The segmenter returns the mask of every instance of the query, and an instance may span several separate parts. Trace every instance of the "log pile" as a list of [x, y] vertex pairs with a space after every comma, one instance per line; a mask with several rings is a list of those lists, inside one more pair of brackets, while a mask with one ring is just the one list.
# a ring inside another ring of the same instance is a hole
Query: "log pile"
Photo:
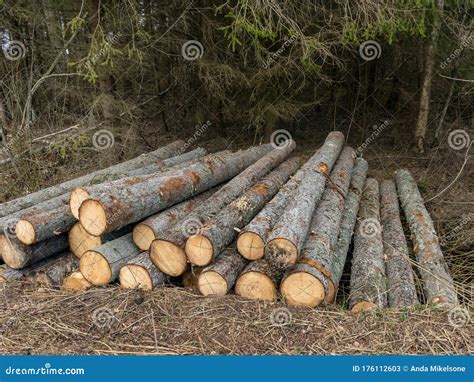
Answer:
[[[0, 256], [6, 264], [0, 265], [0, 284], [25, 279], [77, 292], [118, 282], [122, 288], [151, 290], [171, 282], [196, 289], [205, 296], [223, 296], [233, 291], [242, 298], [274, 301], [280, 296], [290, 305], [314, 307], [335, 302], [339, 285], [346, 263], [350, 262], [350, 292], [347, 305], [354, 312], [377, 308], [413, 306], [422, 302], [448, 307], [458, 304], [454, 283], [444, 260], [433, 225], [414, 180], [407, 170], [398, 171], [394, 180], [367, 179], [368, 165], [364, 159], [357, 158], [353, 149], [344, 145], [344, 134], [336, 131], [329, 134], [321, 147], [304, 162], [292, 154], [296, 147], [292, 140], [280, 148], [267, 144], [236, 152], [223, 151], [209, 155], [202, 147], [182, 154], [179, 149], [185, 142], [178, 141], [152, 152], [122, 163], [0, 205]], [[415, 259], [411, 258], [400, 215], [402, 209], [405, 214], [414, 244]], [[419, 297], [415, 284], [415, 270], [421, 275], [423, 294]]]

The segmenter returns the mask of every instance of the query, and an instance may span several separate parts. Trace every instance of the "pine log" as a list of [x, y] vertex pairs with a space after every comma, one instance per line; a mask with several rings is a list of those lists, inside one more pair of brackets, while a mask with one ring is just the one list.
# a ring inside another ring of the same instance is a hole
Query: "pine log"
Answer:
[[222, 251], [213, 263], [202, 270], [198, 279], [198, 286], [200, 293], [206, 296], [210, 295], [221, 296], [226, 295], [233, 286], [237, 278], [248, 262], [248, 261], [241, 256], [234, 247]]
[[22, 243], [15, 238], [4, 235], [0, 235], [0, 252], [2, 253], [3, 261], [10, 267], [16, 269], [21, 269], [45, 259], [52, 257], [53, 255], [67, 250], [68, 244], [67, 235], [63, 234], [29, 246]]
[[64, 278], [72, 272], [78, 269], [79, 261], [71, 252], [64, 252], [54, 258], [29, 267], [25, 276], [27, 280], [41, 283], [50, 287], [59, 287], [62, 285]]
[[328, 279], [314, 266], [304, 263], [298, 263], [287, 270], [281, 283], [280, 290], [283, 297], [288, 304], [296, 306], [315, 307], [321, 304], [328, 290]]
[[[198, 162], [207, 152], [204, 148], [197, 148], [195, 150], [176, 156], [153, 163], [147, 166], [131, 170], [123, 173], [119, 176], [102, 178], [96, 185], [108, 182], [120, 179], [126, 177], [139, 177], [143, 176], [143, 179], [147, 179], [147, 175], [163, 172], [174, 171], [188, 167], [193, 164]], [[90, 184], [89, 187], [81, 186], [74, 188], [71, 193], [69, 199], [69, 205], [70, 211], [75, 218], [79, 220], [79, 209], [83, 201], [92, 197], [93, 197], [93, 191], [97, 188]], [[91, 195], [87, 190], [92, 190]]]
[[70, 250], [76, 257], [80, 258], [82, 254], [89, 250], [93, 249], [107, 242], [118, 238], [127, 234], [131, 232], [133, 225], [128, 225], [116, 231], [111, 232], [99, 237], [94, 236], [85, 231], [78, 221], [71, 229], [68, 234], [68, 238]]
[[379, 184], [374, 178], [368, 178], [363, 192], [361, 198], [358, 219], [354, 240], [354, 249], [351, 270], [350, 290], [349, 306], [352, 311], [357, 312], [364, 310], [369, 310], [377, 307], [382, 308], [386, 307], [386, 280], [380, 217]]
[[84, 291], [91, 288], [93, 285], [87, 281], [80, 271], [77, 271], [72, 273], [68, 276], [64, 278], [62, 286], [62, 289], [66, 290], [75, 291]]
[[362, 158], [356, 158], [354, 167], [352, 173], [350, 187], [346, 197], [345, 205], [339, 229], [338, 238], [336, 247], [331, 265], [330, 276], [330, 281], [328, 287], [328, 292], [325, 298], [325, 303], [330, 303], [334, 301], [337, 293], [337, 289], [342, 276], [353, 234], [358, 212], [361, 195], [363, 191], [368, 169], [368, 162]]
[[396, 179], [398, 194], [409, 225], [414, 245], [414, 249], [423, 283], [423, 289], [427, 303], [437, 305], [440, 307], [450, 307], [458, 304], [458, 300], [455, 287], [447, 265], [440, 247], [439, 240], [437, 235], [431, 218], [424, 204], [416, 183], [408, 170], [399, 170], [396, 175]]
[[218, 155], [209, 157], [204, 163], [197, 163], [173, 175], [165, 176], [158, 176], [136, 183], [134, 178], [129, 178], [126, 185], [116, 186], [115, 182], [108, 183], [109, 189], [107, 195], [96, 199], [88, 199], [81, 204], [79, 215], [81, 223], [85, 230], [94, 235], [98, 236], [137, 221], [154, 214], [168, 207], [209, 189], [233, 177], [258, 159], [258, 157], [272, 149], [266, 145], [257, 147], [253, 147], [247, 150], [236, 153], [224, 158]]
[[[306, 271], [312, 267], [320, 272], [313, 272], [319, 277], [321, 273], [327, 278], [331, 279], [331, 270], [336, 248], [339, 229], [347, 195], [349, 188], [351, 175], [354, 164], [355, 152], [351, 147], [344, 147], [330, 174], [328, 183], [320, 202], [315, 211], [310, 226], [309, 232], [297, 263], [308, 265], [299, 268], [300, 272], [305, 274], [299, 274], [297, 270], [292, 269], [290, 274], [285, 277], [285, 289], [291, 293], [288, 298], [283, 296], [294, 305], [306, 305], [314, 307], [321, 302], [319, 295], [313, 300], [309, 294], [298, 292], [298, 288], [304, 284], [305, 289], [314, 283], [320, 290], [321, 280]], [[328, 294], [335, 295], [335, 287], [330, 280]], [[290, 285], [294, 282], [295, 286]]]
[[189, 224], [193, 226], [201, 227], [213, 216], [223, 208], [245, 192], [263, 176], [286, 159], [290, 153], [294, 150], [295, 146], [294, 142], [282, 149], [274, 149], [236, 176], [211, 197], [194, 210], [185, 220], [175, 224], [172, 228], [162, 232], [160, 236], [153, 242], [150, 248], [150, 255], [154, 263], [165, 273], [172, 276], [180, 276], [186, 269], [187, 260], [185, 250], [185, 244], [188, 237], [185, 227]]
[[384, 253], [386, 264], [388, 302], [389, 306], [395, 308], [413, 306], [418, 304], [418, 300], [416, 290], [413, 272], [410, 261], [407, 242], [404, 233], [401, 221], [398, 200], [395, 183], [391, 180], [386, 180], [381, 183], [380, 189], [381, 201], [381, 217]]
[[210, 264], [213, 259], [228, 245], [232, 242], [237, 235], [236, 229], [240, 229], [252, 219], [275, 194], [295, 171], [299, 168], [300, 159], [296, 157], [285, 161], [267, 175], [259, 182], [241, 196], [224, 208], [201, 229], [199, 233], [191, 236], [187, 241], [185, 247], [186, 254], [189, 261], [192, 265], [204, 266]]
[[142, 252], [134, 245], [132, 237], [132, 232], [117, 239], [110, 241], [84, 253], [80, 259], [80, 271], [88, 281], [94, 285], [103, 286], [117, 279], [119, 275], [120, 269], [130, 261], [138, 256]]
[[338, 131], [334, 131], [329, 134], [320, 150], [309, 159], [310, 165], [305, 177], [295, 192], [290, 202], [286, 207], [281, 217], [274, 227], [268, 238], [268, 244], [265, 250], [265, 256], [271, 266], [279, 268], [283, 270], [295, 264], [305, 240], [311, 221], [313, 213], [323, 193], [327, 178], [344, 144], [344, 135]]
[[120, 269], [119, 276], [120, 285], [125, 288], [130, 289], [137, 289], [152, 290], [156, 287], [163, 284], [167, 281], [167, 276], [156, 268], [156, 267], [152, 262], [147, 252], [143, 252], [136, 256]]
[[277, 299], [277, 287], [282, 277], [282, 272], [270, 266], [266, 260], [263, 258], [258, 260], [250, 262], [241, 273], [238, 278], [235, 285], [235, 292], [236, 294], [248, 299], [273, 301]]
[[173, 225], [178, 221], [187, 216], [200, 204], [204, 202], [208, 198], [216, 191], [216, 187], [190, 199], [182, 202], [160, 213], [150, 217], [135, 226], [133, 230], [133, 239], [135, 243], [141, 250], [146, 251], [150, 249], [151, 244], [156, 237], [169, 227]]
[[0, 206], [0, 217], [6, 216], [69, 192], [75, 187], [82, 186], [92, 182], [95, 178], [110, 174], [120, 174], [129, 170], [146, 166], [160, 160], [174, 156], [176, 152], [185, 144], [182, 140], [178, 140], [170, 144], [152, 152], [144, 154], [125, 162], [120, 163], [110, 167], [96, 171], [92, 173], [62, 183], [2, 204]]

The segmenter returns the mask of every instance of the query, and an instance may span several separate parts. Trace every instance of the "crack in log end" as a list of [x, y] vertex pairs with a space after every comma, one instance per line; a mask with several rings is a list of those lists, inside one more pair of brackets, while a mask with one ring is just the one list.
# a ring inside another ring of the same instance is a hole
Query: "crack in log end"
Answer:
[[302, 257], [296, 262], [299, 264], [305, 264], [313, 267], [320, 271], [325, 277], [330, 278], [332, 277], [331, 272], [328, 270], [318, 262], [312, 259], [306, 258], [307, 257]]
[[193, 185], [193, 189], [200, 183], [201, 179], [199, 175], [195, 172], [191, 171], [187, 171], [186, 173], [185, 171], [185, 175], [190, 177]]

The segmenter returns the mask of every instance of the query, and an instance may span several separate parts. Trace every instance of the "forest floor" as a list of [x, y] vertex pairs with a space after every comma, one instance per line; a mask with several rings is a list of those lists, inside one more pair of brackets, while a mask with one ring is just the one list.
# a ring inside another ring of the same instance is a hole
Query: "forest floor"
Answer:
[[[111, 286], [76, 294], [20, 283], [10, 284], [0, 291], [0, 332], [1, 354], [112, 354], [134, 353], [167, 354], [465, 354], [473, 352], [472, 335], [474, 322], [470, 318], [461, 326], [452, 324], [448, 313], [420, 307], [409, 311], [388, 310], [356, 315], [345, 310], [348, 281], [346, 272], [339, 292], [337, 305], [315, 309], [289, 308], [283, 312], [291, 318], [283, 327], [273, 324], [271, 318], [277, 308], [283, 308], [285, 304], [248, 301], [232, 295], [221, 298], [205, 298], [190, 289], [168, 287], [141, 294]], [[412, 136], [399, 134], [400, 129], [392, 126], [374, 136], [374, 130], [345, 132], [349, 144], [356, 149], [373, 137], [362, 153], [369, 163], [369, 175], [380, 180], [391, 177], [396, 169], [409, 168], [417, 181], [440, 238], [444, 238], [443, 249], [449, 267], [462, 296], [462, 303], [472, 310], [474, 263], [474, 167], [471, 159], [465, 160], [466, 150], [455, 150], [448, 146], [446, 135], [436, 148], [429, 148], [424, 155], [414, 155], [409, 144]], [[77, 159], [45, 164], [36, 188], [43, 188], [74, 176], [132, 157], [138, 151], [148, 151], [175, 139], [174, 135], [162, 136], [156, 143], [156, 134], [144, 135], [149, 147], [140, 146], [131, 152], [130, 143], [115, 146], [115, 151], [98, 155], [79, 155]], [[247, 147], [253, 141], [238, 134], [230, 134], [225, 138], [203, 136], [197, 144], [214, 151]], [[301, 129], [294, 136], [298, 154], [307, 157], [322, 143], [327, 132]], [[12, 169], [5, 169], [0, 180], [0, 202], [17, 197], [28, 191], [16, 178]], [[98, 311], [106, 316], [97, 326]]]

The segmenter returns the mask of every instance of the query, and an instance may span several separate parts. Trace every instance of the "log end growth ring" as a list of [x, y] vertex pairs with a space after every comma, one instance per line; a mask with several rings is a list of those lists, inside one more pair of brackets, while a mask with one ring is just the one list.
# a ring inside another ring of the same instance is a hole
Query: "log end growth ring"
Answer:
[[286, 277], [282, 282], [280, 289], [283, 297], [288, 304], [296, 306], [315, 307], [321, 304], [324, 299], [325, 294], [324, 287], [320, 280], [306, 272], [295, 272]]
[[236, 283], [235, 292], [242, 297], [249, 299], [258, 300], [262, 300], [273, 301], [277, 299], [277, 293], [275, 285], [273, 281], [266, 275], [260, 272], [246, 272], [239, 277]]
[[284, 269], [290, 266], [295, 264], [298, 256], [298, 252], [297, 248], [290, 240], [283, 238], [275, 238], [268, 243], [268, 254], [271, 256], [268, 256], [268, 260], [278, 267]]
[[199, 275], [198, 282], [198, 288], [201, 294], [205, 296], [211, 295], [218, 296], [223, 296], [227, 294], [228, 290], [228, 286], [226, 280], [220, 275], [216, 272], [212, 271], [203, 272]]
[[69, 244], [71, 251], [76, 257], [80, 258], [85, 252], [94, 248], [101, 245], [102, 241], [100, 237], [91, 235], [85, 231], [80, 223], [76, 223], [71, 229], [68, 234]]
[[85, 200], [89, 199], [89, 194], [85, 189], [81, 188], [77, 188], [72, 191], [70, 199], [70, 210], [73, 215], [76, 219], [79, 219], [79, 211], [82, 204]]
[[153, 282], [148, 271], [143, 267], [139, 265], [133, 264], [129, 264], [122, 267], [119, 274], [120, 285], [125, 288], [130, 289], [136, 289], [153, 290]]
[[148, 225], [144, 224], [139, 224], [134, 227], [133, 232], [133, 241], [141, 250], [145, 251], [149, 250], [152, 243], [155, 239], [155, 235], [152, 229]]
[[25, 220], [22, 219], [17, 222], [15, 230], [16, 237], [23, 243], [27, 245], [31, 245], [31, 244], [35, 243], [36, 237], [36, 233], [34, 227], [29, 221]]
[[107, 226], [107, 218], [106, 213], [103, 207], [99, 201], [91, 199], [88, 199], [83, 202], [80, 207], [79, 212], [79, 217], [81, 224], [86, 231], [95, 236], [99, 236], [103, 234], [106, 230]]
[[88, 281], [94, 285], [100, 286], [107, 285], [110, 281], [112, 277], [112, 272], [109, 264], [107, 260], [100, 253], [90, 250], [83, 254], [80, 260], [80, 271]]
[[212, 261], [213, 257], [213, 245], [211, 241], [206, 237], [202, 235], [192, 235], [187, 241], [185, 246], [185, 250], [187, 257], [192, 264], [200, 266], [206, 266]]
[[257, 234], [253, 232], [247, 231], [249, 232], [244, 232], [238, 237], [237, 242], [237, 248], [240, 254], [245, 258], [252, 261], [262, 258], [264, 256], [265, 244], [261, 237]]
[[150, 247], [150, 256], [154, 264], [165, 274], [176, 277], [181, 275], [186, 271], [187, 265], [186, 255], [183, 249], [179, 246], [165, 240], [158, 239], [153, 241]]

